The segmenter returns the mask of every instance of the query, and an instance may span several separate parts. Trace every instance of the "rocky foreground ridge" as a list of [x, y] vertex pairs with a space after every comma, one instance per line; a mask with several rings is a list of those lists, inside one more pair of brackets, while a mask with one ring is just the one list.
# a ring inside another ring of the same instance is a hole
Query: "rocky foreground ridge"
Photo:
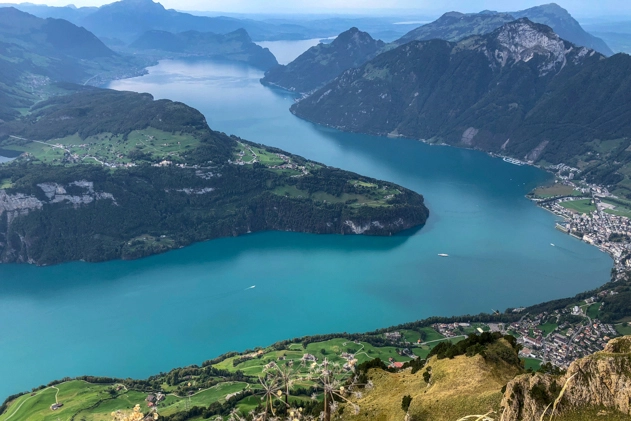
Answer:
[[554, 415], [552, 409], [556, 406], [555, 414], [578, 413], [587, 408], [603, 408], [599, 411], [603, 420], [614, 411], [631, 416], [631, 336], [613, 339], [604, 350], [574, 362], [565, 375], [559, 378], [548, 374], [522, 375], [508, 383], [502, 402], [503, 412], [501, 421], [516, 421], [539, 420], [545, 414], [546, 419], [549, 415]]

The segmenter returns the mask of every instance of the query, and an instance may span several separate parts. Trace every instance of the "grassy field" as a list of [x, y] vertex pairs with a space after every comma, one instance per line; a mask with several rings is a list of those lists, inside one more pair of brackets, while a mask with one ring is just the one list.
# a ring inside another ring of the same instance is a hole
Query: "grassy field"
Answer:
[[[438, 340], [445, 337], [432, 328], [426, 327], [427, 328], [422, 328], [418, 331], [412, 330], [402, 330], [401, 333], [408, 342], [412, 343], [416, 343], [419, 339], [423, 342]], [[425, 338], [421, 340], [421, 335], [420, 331], [424, 332]]]
[[183, 162], [182, 153], [192, 149], [199, 145], [199, 140], [191, 134], [169, 133], [153, 128], [146, 129], [133, 131], [126, 136], [105, 133], [81, 139], [77, 134], [57, 139], [28, 139], [10, 138], [2, 142], [0, 146], [7, 149], [29, 153], [35, 158], [49, 164], [85, 163], [106, 164], [113, 166], [118, 166], [132, 163], [146, 156], [159, 160], [168, 160], [174, 162]]
[[[311, 194], [307, 191], [301, 190], [292, 185], [280, 186], [271, 191], [280, 196], [308, 198], [317, 201], [332, 203], [346, 203], [353, 207], [369, 206], [372, 207], [387, 207], [392, 205], [387, 203], [387, 199], [395, 195], [401, 193], [397, 190], [391, 190], [380, 188], [374, 184], [366, 183], [361, 183], [363, 187], [369, 190], [367, 193], [342, 193], [338, 197], [322, 191]], [[292, 175], [294, 170], [278, 169], [274, 169], [275, 172], [286, 172]]]
[[546, 323], [539, 326], [537, 327], [543, 331], [545, 336], [547, 336], [548, 335], [558, 327], [558, 325], [553, 323]]
[[[81, 381], [72, 381], [55, 386], [60, 390], [50, 388], [37, 392], [33, 397], [29, 394], [22, 396], [12, 403], [6, 412], [0, 416], [0, 421], [55, 421], [59, 419], [68, 420], [72, 419], [84, 421], [111, 421], [111, 412], [119, 410], [130, 410], [138, 403], [146, 412], [145, 399], [148, 393], [122, 389], [115, 394], [111, 394], [114, 385], [100, 385], [92, 384]], [[193, 406], [207, 407], [213, 402], [224, 402], [227, 395], [233, 394], [253, 387], [244, 382], [225, 382], [217, 385], [209, 389], [201, 391], [188, 398], [168, 395], [159, 408], [162, 415], [171, 415]], [[56, 394], [58, 394], [58, 402], [63, 403], [63, 407], [55, 411], [50, 410], [50, 406], [55, 403]]]
[[[111, 389], [111, 385], [99, 385], [89, 384], [82, 381], [71, 381], [37, 392], [33, 397], [29, 394], [23, 396], [12, 402], [6, 412], [0, 416], [0, 421], [56, 421], [60, 419], [68, 420], [75, 414], [86, 408], [93, 406], [106, 399], [111, 399], [108, 389]], [[64, 403], [63, 407], [55, 411], [50, 410], [50, 406], [56, 402], [56, 395], [59, 402]]]
[[588, 307], [586, 312], [587, 316], [593, 319], [597, 318], [602, 303], [597, 303], [593, 304]]
[[531, 369], [534, 371], [538, 371], [541, 366], [542, 361], [534, 358], [521, 358], [524, 363], [524, 368], [527, 369]]
[[283, 357], [285, 362], [292, 361], [299, 372], [307, 373], [310, 364], [300, 364], [304, 354], [314, 355], [320, 363], [325, 358], [334, 363], [343, 364], [347, 361], [339, 356], [345, 352], [354, 354], [359, 363], [377, 358], [387, 361], [390, 357], [397, 361], [405, 362], [411, 359], [398, 355], [395, 347], [375, 347], [367, 343], [355, 343], [346, 339], [339, 338], [323, 342], [311, 343], [305, 349], [299, 344], [295, 344], [288, 350], [267, 352], [259, 356], [240, 363], [235, 366], [233, 362], [239, 357], [233, 357], [225, 360], [214, 367], [234, 372], [239, 370], [250, 376], [257, 376], [261, 374], [267, 364], [278, 361]]
[[582, 194], [580, 192], [576, 191], [573, 187], [564, 185], [560, 183], [557, 183], [551, 186], [537, 187], [532, 193], [534, 197], [539, 198], [548, 198], [560, 196], [578, 195]]
[[631, 335], [631, 325], [627, 324], [627, 326], [624, 326], [621, 324], [617, 325], [615, 325], [615, 328], [618, 333], [622, 335]]
[[583, 199], [581, 200], [567, 201], [560, 204], [567, 209], [583, 214], [583, 213], [588, 214], [596, 210], [596, 206], [593, 204], [591, 204], [591, 199]]
[[13, 187], [13, 184], [10, 179], [3, 179], [1, 180], [0, 181], [0, 189], [7, 189]]
[[631, 218], [631, 202], [624, 200], [619, 200], [603, 199], [602, 202], [613, 205], [617, 208], [613, 209], [606, 209], [605, 212], [611, 214]]
[[[242, 382], [228, 382], [219, 384], [209, 389], [194, 395], [190, 397], [189, 407], [197, 406], [202, 407], [206, 407], [213, 402], [224, 402], [227, 395], [237, 393], [249, 388], [248, 383]], [[171, 415], [186, 409], [187, 399], [182, 399], [171, 396], [169, 396], [164, 405], [161, 405], [160, 413], [164, 415]]]

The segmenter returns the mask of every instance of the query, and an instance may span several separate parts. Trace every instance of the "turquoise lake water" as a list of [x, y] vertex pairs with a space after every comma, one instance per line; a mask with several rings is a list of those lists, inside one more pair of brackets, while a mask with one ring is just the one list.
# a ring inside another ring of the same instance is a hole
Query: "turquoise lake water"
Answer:
[[[227, 64], [166, 62], [152, 68], [148, 76], [112, 83], [112, 88], [152, 93], [157, 97], [182, 101], [204, 112], [211, 128], [284, 149], [330, 165], [395, 182], [424, 194], [432, 215], [423, 229], [388, 238], [349, 236], [326, 236], [273, 232], [210, 241], [161, 255], [130, 262], [116, 261], [98, 264], [74, 263], [42, 268], [20, 265], [0, 265], [0, 395], [6, 395], [63, 377], [86, 374], [125, 377], [144, 377], [179, 366], [197, 363], [231, 350], [241, 350], [297, 336], [344, 331], [360, 332], [432, 316], [487, 312], [568, 296], [606, 283], [612, 263], [607, 255], [554, 229], [555, 216], [536, 207], [523, 196], [535, 186], [549, 179], [548, 174], [531, 167], [518, 167], [475, 151], [427, 145], [413, 140], [383, 138], [337, 132], [297, 119], [288, 112], [293, 96], [259, 85], [260, 71]], [[438, 253], [449, 253], [450, 258], [439, 258]]]

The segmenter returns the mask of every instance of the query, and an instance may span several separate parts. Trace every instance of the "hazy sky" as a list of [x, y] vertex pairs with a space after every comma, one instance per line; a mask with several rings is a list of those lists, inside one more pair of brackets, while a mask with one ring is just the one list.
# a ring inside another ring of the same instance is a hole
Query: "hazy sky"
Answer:
[[[255, 13], [268, 12], [272, 13], [321, 12], [346, 13], [365, 13], [370, 12], [377, 13], [403, 11], [409, 12], [434, 14], [454, 10], [465, 12], [477, 12], [485, 9], [502, 11], [519, 10], [549, 2], [552, 0], [532, 1], [528, 0], [413, 0], [160, 0], [165, 7], [183, 10], [217, 11], [247, 13]], [[557, 0], [559, 4], [567, 9], [575, 16], [605, 15], [631, 15], [631, 0]], [[96, 6], [112, 2], [114, 0], [29, 0], [33, 3], [46, 4], [60, 6], [73, 2], [76, 6]]]

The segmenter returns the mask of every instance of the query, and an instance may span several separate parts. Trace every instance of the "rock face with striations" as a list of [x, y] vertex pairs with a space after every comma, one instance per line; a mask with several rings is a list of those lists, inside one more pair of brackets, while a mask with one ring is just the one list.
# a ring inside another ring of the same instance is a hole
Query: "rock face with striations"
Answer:
[[377, 55], [378, 51], [386, 45], [381, 41], [373, 39], [368, 33], [360, 31], [356, 28], [352, 28], [341, 34], [330, 44], [321, 43], [308, 50], [288, 65], [275, 67], [267, 72], [262, 80], [263, 84], [277, 86], [292, 91], [303, 93], [310, 92], [324, 85], [348, 69], [360, 66]]
[[[541, 374], [520, 376], [508, 383], [502, 403], [504, 410], [501, 421], [539, 420], [550, 403], [556, 400], [567, 381], [567, 386], [556, 410], [561, 414], [593, 408], [603, 408], [609, 411], [614, 411], [631, 416], [631, 336], [613, 339], [603, 351], [576, 361], [571, 365], [566, 375], [560, 378]], [[551, 406], [545, 414], [551, 414]]]
[[516, 12], [502, 13], [487, 11], [465, 14], [457, 12], [448, 12], [435, 21], [412, 30], [394, 43], [398, 45], [402, 45], [408, 42], [436, 39], [441, 39], [456, 42], [473, 35], [484, 35], [492, 32], [505, 24], [520, 18], [527, 18], [533, 22], [549, 26], [562, 38], [580, 46], [595, 50], [607, 56], [612, 56], [613, 52], [603, 40], [587, 33], [569, 12], [556, 4], [552, 3]]

